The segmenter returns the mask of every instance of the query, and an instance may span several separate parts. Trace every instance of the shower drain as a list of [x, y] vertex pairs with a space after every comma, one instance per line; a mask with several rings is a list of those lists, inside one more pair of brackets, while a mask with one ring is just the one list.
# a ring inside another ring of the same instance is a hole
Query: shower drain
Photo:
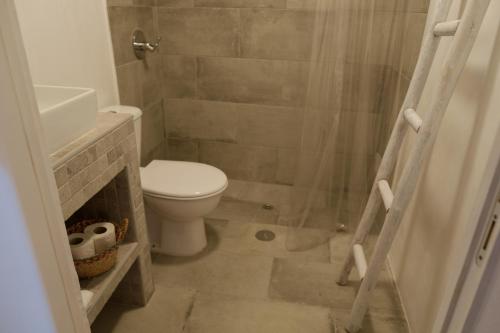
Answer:
[[275, 233], [269, 230], [259, 230], [255, 235], [256, 239], [260, 240], [261, 241], [272, 241], [275, 237]]

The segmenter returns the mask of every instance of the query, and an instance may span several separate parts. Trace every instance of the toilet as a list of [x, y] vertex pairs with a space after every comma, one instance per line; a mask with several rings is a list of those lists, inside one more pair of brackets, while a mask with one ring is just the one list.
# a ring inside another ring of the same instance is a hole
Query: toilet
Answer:
[[[212, 166], [200, 163], [163, 160], [154, 160], [145, 167], [140, 167], [140, 173], [150, 239], [154, 251], [175, 256], [192, 256], [203, 250], [207, 244], [205, 228], [203, 217], [213, 211], [217, 206], [225, 189], [228, 185], [228, 181], [224, 172]], [[136, 107], [124, 106], [105, 107], [101, 112], [114, 112], [131, 114], [134, 118], [134, 123], [139, 157], [141, 144], [141, 121], [142, 111]]]

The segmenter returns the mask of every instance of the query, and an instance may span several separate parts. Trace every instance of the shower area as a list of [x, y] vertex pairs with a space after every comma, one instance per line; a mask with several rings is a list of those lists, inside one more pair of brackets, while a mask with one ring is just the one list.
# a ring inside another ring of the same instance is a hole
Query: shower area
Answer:
[[[108, 0], [108, 11], [121, 104], [137, 106], [143, 110], [142, 165], [156, 159], [191, 161], [209, 164], [222, 169], [230, 179], [229, 187], [216, 211], [206, 220], [209, 245], [202, 254], [190, 259], [154, 255], [153, 260], [157, 289], [151, 307], [168, 305], [170, 296], [182, 315], [162, 318], [155, 326], [186, 332], [304, 332], [289, 322], [290, 318], [307, 323], [307, 332], [330, 332], [327, 328], [348, 317], [356, 286], [338, 287], [334, 281], [367, 199], [373, 179], [410, 80], [417, 59], [429, 4], [426, 0]], [[385, 272], [366, 323], [366, 332], [405, 332], [406, 325], [390, 275]], [[153, 327], [138, 323], [155, 320], [148, 311], [108, 305], [92, 328], [97, 332], [131, 332]], [[159, 52], [148, 53], [144, 60], [136, 59], [130, 44], [132, 32], [140, 28], [150, 41], [161, 37]], [[259, 317], [263, 312], [279, 321], [272, 328], [254, 323], [251, 317]], [[119, 317], [111, 327], [105, 316]]]

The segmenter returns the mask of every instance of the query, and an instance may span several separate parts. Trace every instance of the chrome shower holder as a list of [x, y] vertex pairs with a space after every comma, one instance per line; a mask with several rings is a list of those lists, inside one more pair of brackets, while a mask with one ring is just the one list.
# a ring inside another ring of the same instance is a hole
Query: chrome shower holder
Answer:
[[157, 38], [156, 42], [152, 43], [153, 42], [147, 42], [144, 32], [140, 29], [136, 29], [133, 33], [132, 38], [132, 47], [134, 51], [136, 58], [141, 60], [145, 58], [146, 51], [155, 52], [159, 48], [161, 37]]

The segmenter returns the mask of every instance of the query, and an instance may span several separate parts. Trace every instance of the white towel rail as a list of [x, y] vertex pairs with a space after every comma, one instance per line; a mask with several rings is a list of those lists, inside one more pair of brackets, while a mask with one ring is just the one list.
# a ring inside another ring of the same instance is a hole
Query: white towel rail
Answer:
[[[428, 17], [419, 58], [410, 85], [381, 162], [365, 209], [351, 243], [350, 250], [345, 260], [337, 284], [346, 285], [348, 277], [355, 264], [362, 281], [354, 302], [346, 330], [350, 333], [358, 332], [369, 305], [369, 301], [405, 211], [410, 201], [425, 159], [433, 145], [446, 109], [471, 50], [489, 4], [491, 0], [469, 0], [460, 20], [446, 21], [452, 0], [436, 0], [434, 9]], [[440, 39], [444, 36], [453, 36], [449, 51], [445, 60], [433, 98], [431, 106], [426, 112], [422, 120], [415, 110], [419, 103]], [[398, 154], [408, 127], [412, 128], [417, 134], [416, 141], [412, 148], [408, 159], [393, 193], [388, 183], [395, 166]], [[365, 257], [362, 245], [365, 241], [382, 202], [387, 210], [383, 226], [368, 265]]]

